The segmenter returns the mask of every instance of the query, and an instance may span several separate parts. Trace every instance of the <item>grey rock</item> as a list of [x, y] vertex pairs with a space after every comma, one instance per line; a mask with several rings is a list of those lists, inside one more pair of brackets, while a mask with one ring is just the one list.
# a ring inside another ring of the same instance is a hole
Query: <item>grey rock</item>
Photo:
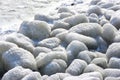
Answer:
[[36, 57], [42, 52], [48, 53], [52, 51], [51, 49], [44, 47], [36, 47], [33, 52], [33, 55]]
[[108, 23], [104, 25], [103, 28], [103, 32], [102, 36], [104, 40], [105, 40], [109, 43], [112, 43], [114, 38], [116, 35], [117, 29], [112, 25]]
[[106, 77], [105, 80], [120, 80], [120, 77]]
[[107, 77], [119, 77], [120, 75], [120, 70], [119, 69], [115, 69], [109, 68], [108, 69], [104, 69], [103, 71], [103, 75], [104, 79]]
[[95, 71], [100, 72], [104, 71], [102, 70], [104, 69], [94, 64], [90, 64], [84, 69], [84, 73], [95, 72]]
[[112, 43], [108, 48], [106, 53], [106, 57], [107, 57], [109, 61], [111, 59], [109, 58], [115, 57], [120, 58], [120, 43]]
[[41, 80], [41, 76], [39, 72], [33, 72], [27, 75], [23, 78], [20, 80]]
[[71, 32], [65, 35], [65, 41], [68, 43], [72, 42], [73, 40], [77, 40], [84, 43], [88, 48], [97, 48], [98, 45], [96, 40], [95, 39], [91, 37], [85, 36], [84, 35], [72, 32]]
[[96, 6], [92, 6], [88, 9], [87, 13], [89, 14], [94, 13], [98, 15], [99, 16], [103, 14], [101, 8], [99, 6], [95, 5]]
[[72, 16], [73, 14], [69, 12], [63, 12], [61, 13], [60, 14], [60, 19], [66, 18]]
[[67, 67], [67, 65], [65, 61], [60, 59], [54, 59], [54, 60], [47, 64], [42, 70], [43, 70], [43, 74], [50, 75], [52, 75], [56, 73], [60, 73], [61, 71], [61, 73], [66, 71], [65, 70]]
[[118, 58], [113, 57], [111, 58], [110, 59], [108, 65], [109, 68], [113, 68], [120, 69], [120, 59]]
[[49, 54], [43, 53], [45, 54], [39, 54], [36, 58], [36, 60], [38, 68], [40, 68], [46, 65], [52, 61], [54, 59], [61, 59], [65, 61], [67, 61], [67, 56], [66, 52], [60, 51], [53, 51], [51, 52], [47, 53]]
[[79, 24], [75, 26], [74, 26], [68, 31], [77, 33], [81, 34], [92, 37], [96, 37], [101, 35], [102, 33], [102, 28], [99, 24], [95, 23], [83, 23]]
[[72, 13], [72, 12], [69, 8], [65, 7], [60, 7], [58, 11], [58, 13], [60, 13], [67, 12]]
[[50, 34], [50, 36], [54, 37], [58, 34], [66, 31], [68, 30], [61, 28], [56, 28], [58, 29], [54, 29]]
[[51, 27], [50, 26], [49, 27], [47, 23], [43, 21], [39, 21], [35, 20], [36, 21], [23, 21], [23, 22], [20, 27], [19, 29], [19, 33], [21, 33], [27, 36], [32, 39], [37, 40], [41, 40], [49, 37], [51, 31]]
[[77, 14], [72, 16], [71, 16], [63, 19], [62, 21], [67, 23], [70, 24], [71, 27], [81, 23], [88, 23], [89, 22], [87, 16], [86, 16], [82, 14], [80, 15], [81, 14]]
[[91, 60], [90, 56], [86, 53], [84, 52], [86, 51], [82, 51], [78, 54], [77, 58], [85, 61], [89, 64], [91, 61]]
[[87, 65], [88, 64], [84, 61], [79, 59], [74, 59], [73, 61], [66, 70], [66, 73], [68, 73], [75, 76], [80, 75], [83, 71]]
[[60, 42], [61, 42], [59, 38], [53, 37], [45, 39], [41, 40], [43, 41], [38, 42], [38, 46], [42, 47], [46, 47], [52, 49], [58, 46], [59, 46]]
[[115, 11], [120, 10], [120, 5], [115, 5], [109, 8], [110, 10], [114, 10]]
[[96, 58], [92, 60], [91, 63], [95, 64], [105, 69], [106, 67], [107, 69], [107, 59], [105, 58]]
[[59, 19], [59, 16], [54, 16], [41, 14], [37, 14], [34, 16], [34, 20], [44, 21], [50, 23], [50, 22], [53, 23], [54, 21]]
[[107, 2], [99, 6], [102, 8], [108, 9], [109, 8], [115, 5], [113, 4], [115, 3], [109, 2]]
[[90, 3], [90, 5], [95, 5], [102, 0], [92, 0]]
[[22, 34], [18, 33], [15, 33], [11, 34], [7, 36], [6, 37], [6, 41], [13, 43], [14, 43], [20, 47], [29, 51], [32, 53], [34, 49], [33, 41], [31, 40], [27, 37]]
[[20, 66], [18, 66], [10, 70], [4, 74], [1, 80], [22, 80], [22, 78], [31, 73], [32, 73], [32, 70], [28, 69], [25, 69]]
[[54, 74], [48, 77], [46, 80], [62, 80], [67, 77], [72, 75], [68, 74], [69, 73], [57, 73], [55, 74]]
[[17, 66], [21, 66], [25, 68], [29, 68], [33, 70], [37, 70], [36, 62], [34, 56], [28, 51], [21, 48], [17, 48], [15, 47], [13, 48], [12, 48], [5, 52], [2, 56], [3, 61], [5, 65], [5, 68], [8, 70]]
[[53, 30], [58, 28], [69, 29], [71, 27], [70, 24], [62, 21], [56, 21], [54, 24], [52, 30], [53, 28]]
[[115, 12], [112, 16], [110, 20], [110, 23], [116, 27], [118, 30], [120, 27], [120, 19], [119, 14], [120, 16], [120, 10], [119, 10]]

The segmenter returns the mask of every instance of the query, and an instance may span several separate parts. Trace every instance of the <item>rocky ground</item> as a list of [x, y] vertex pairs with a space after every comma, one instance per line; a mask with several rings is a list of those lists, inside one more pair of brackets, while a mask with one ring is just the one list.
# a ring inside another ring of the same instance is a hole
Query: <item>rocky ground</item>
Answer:
[[89, 3], [85, 3], [81, 1], [77, 0], [68, 4], [63, 4], [59, 7], [56, 7], [54, 12], [53, 13], [45, 14], [37, 13], [34, 17], [34, 19], [30, 21], [28, 20], [23, 21], [20, 25], [19, 29], [16, 31], [9, 32], [1, 35], [0, 38], [1, 38], [0, 43], [0, 72], [1, 80], [74, 80], [120, 80], [120, 24], [120, 3], [118, 2], [106, 2], [98, 0], [93, 0]]

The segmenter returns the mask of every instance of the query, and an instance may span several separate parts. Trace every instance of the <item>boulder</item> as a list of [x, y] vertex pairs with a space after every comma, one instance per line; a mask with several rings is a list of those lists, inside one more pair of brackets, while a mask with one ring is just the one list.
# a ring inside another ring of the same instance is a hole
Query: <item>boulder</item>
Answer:
[[22, 80], [22, 78], [31, 73], [32, 73], [32, 70], [23, 68], [24, 67], [18, 66], [10, 70], [4, 74], [1, 80]]
[[59, 16], [54, 16], [41, 14], [37, 14], [34, 16], [34, 20], [44, 21], [48, 23], [53, 23], [54, 21], [59, 19]]
[[2, 60], [2, 56], [5, 52], [14, 47], [18, 47], [16, 44], [5, 41], [0, 41], [0, 76], [2, 76], [5, 71], [4, 68], [4, 64]]
[[91, 0], [90, 5], [95, 5], [99, 2], [101, 2], [101, 0]]
[[99, 23], [99, 20], [97, 18], [89, 17], [88, 18], [90, 23]]
[[63, 79], [64, 80], [79, 80], [81, 79], [77, 76], [69, 76]]
[[39, 72], [33, 72], [31, 73], [30, 73], [20, 80], [41, 80], [41, 76]]
[[104, 53], [106, 53], [108, 46], [107, 42], [101, 37], [100, 36], [96, 38], [97, 40], [98, 46], [97, 51]]
[[119, 10], [115, 12], [112, 16], [110, 20], [110, 23], [116, 27], [118, 30], [120, 27], [120, 19], [119, 14], [120, 16], [120, 10]]
[[42, 41], [38, 42], [38, 46], [42, 47], [46, 47], [47, 48], [52, 49], [59, 46], [61, 41], [59, 40], [61, 39], [54, 37], [50, 37], [52, 38], [43, 39]]
[[101, 8], [99, 6], [95, 5], [93, 6], [92, 6], [88, 9], [87, 13], [89, 14], [94, 13], [98, 15], [99, 16], [103, 14]]
[[106, 10], [104, 13], [105, 18], [108, 20], [110, 20], [112, 16], [115, 12], [112, 10]]
[[105, 80], [120, 80], [120, 77], [106, 77]]
[[60, 14], [60, 19], [66, 18], [72, 16], [73, 14], [69, 12], [63, 12], [61, 13]]
[[[97, 79], [98, 80], [98, 79], [103, 80], [103, 77], [101, 73], [99, 72], [91, 72], [87, 73], [84, 73], [79, 76], [80, 79], [84, 78], [83, 79], [85, 80], [85, 78], [89, 80], [90, 77], [90, 80], [96, 80]], [[91, 79], [91, 77], [96, 78], [96, 79]]]
[[70, 24], [62, 21], [56, 21], [53, 26], [52, 28], [53, 30], [58, 28], [69, 29], [71, 27]]
[[115, 57], [120, 58], [120, 43], [112, 43], [108, 48], [106, 54], [107, 59], [110, 60], [110, 58]]
[[118, 35], [115, 36], [113, 40], [113, 42], [120, 42], [120, 36], [118, 31]]
[[62, 36], [64, 37], [64, 36], [66, 37], [64, 38], [67, 43], [69, 43], [73, 41], [73, 40], [77, 40], [84, 43], [88, 48], [92, 48], [93, 49], [97, 48], [98, 45], [96, 40], [94, 38], [90, 37], [80, 34], [72, 32], [69, 33], [66, 33], [68, 34]]
[[0, 41], [0, 60], [2, 56], [4, 52], [5, 52], [14, 47], [19, 47], [15, 44], [10, 42], [4, 41]]
[[86, 50], [88, 50], [87, 46], [83, 43], [79, 41], [75, 40], [73, 41], [67, 46], [66, 51], [67, 51], [68, 63], [69, 65], [72, 61], [72, 60], [76, 58], [79, 52]]
[[65, 61], [60, 59], [55, 59], [53, 60], [44, 67], [42, 69], [43, 74], [50, 75], [52, 75], [56, 73], [60, 73], [65, 72], [65, 70], [67, 67], [67, 65]]
[[58, 9], [58, 13], [62, 13], [67, 12], [72, 13], [72, 12], [69, 8], [65, 7], [61, 7]]
[[103, 26], [103, 31], [102, 36], [105, 41], [106, 39], [106, 42], [111, 43], [112, 43], [114, 38], [116, 35], [117, 29], [112, 25], [108, 23]]
[[19, 33], [25, 34], [24, 35], [29, 37], [31, 39], [37, 40], [41, 40], [49, 37], [50, 35], [51, 29], [50, 25], [49, 27], [47, 23], [43, 21], [39, 21], [35, 20], [36, 21], [23, 21], [23, 22], [20, 27], [19, 29]]
[[95, 71], [100, 72], [104, 71], [102, 70], [104, 69], [94, 64], [90, 64], [88, 65], [87, 66], [84, 70], [84, 73], [95, 72]]
[[[92, 61], [94, 58], [97, 58], [97, 54], [96, 53], [91, 51], [85, 50], [86, 51], [81, 51], [81, 54], [88, 54], [88, 55]], [[78, 53], [78, 55], [79, 55], [79, 54]]]
[[71, 27], [69, 31], [72, 32], [79, 33], [77, 34], [82, 34], [86, 36], [94, 37], [101, 36], [102, 32], [102, 28], [99, 24], [95, 23], [83, 23], [79, 24], [75, 26], [72, 27], [72, 29]]
[[28, 51], [21, 48], [17, 48], [15, 47], [13, 48], [12, 48], [5, 52], [2, 56], [3, 61], [5, 65], [5, 68], [8, 70], [17, 66], [21, 66], [25, 68], [29, 68], [33, 70], [37, 70], [36, 62], [34, 56]]
[[81, 23], [88, 23], [89, 22], [88, 17], [82, 14], [78, 14], [71, 16], [63, 19], [62, 21], [67, 23], [70, 24], [71, 27]]
[[71, 55], [77, 56], [79, 52], [86, 50], [88, 50], [87, 46], [83, 43], [79, 41], [75, 40], [73, 41], [67, 46], [66, 51], [69, 52], [69, 51], [73, 54]]
[[74, 59], [67, 69], [66, 68], [66, 73], [68, 73], [75, 76], [82, 74], [82, 73], [87, 65], [88, 64], [84, 61], [79, 59]]
[[52, 51], [51, 49], [44, 47], [36, 47], [33, 52], [33, 54], [36, 58], [40, 53], [45, 52], [43, 53], [48, 53]]
[[99, 19], [98, 15], [94, 13], [92, 13], [88, 16], [94, 18]]
[[81, 51], [78, 55], [77, 58], [83, 60], [89, 64], [91, 62], [91, 58], [90, 57], [85, 51]]
[[108, 9], [109, 8], [114, 6], [114, 3], [110, 2], [107, 2], [99, 6], [102, 8]]
[[66, 52], [60, 51], [54, 51], [50, 52], [48, 54], [44, 53], [40, 54], [36, 57], [36, 60], [38, 68], [40, 68], [46, 65], [52, 61], [54, 59], [61, 59], [65, 61], [67, 61], [67, 56]]
[[62, 28], [58, 28], [53, 30], [52, 31], [50, 34], [50, 36], [54, 37], [58, 34], [66, 31], [68, 30]]
[[92, 60], [91, 63], [95, 64], [105, 69], [106, 67], [107, 69], [107, 59], [105, 58], [96, 58]]
[[18, 33], [15, 33], [11, 34], [7, 36], [6, 37], [6, 41], [13, 43], [14, 43], [20, 47], [29, 51], [32, 53], [34, 49], [33, 41], [31, 40], [27, 37], [22, 34]]
[[108, 77], [117, 77], [115, 78], [120, 77], [120, 69], [116, 69], [108, 68], [103, 70], [103, 75], [104, 79]]
[[120, 69], [120, 59], [115, 57], [111, 57], [113, 58], [110, 58], [108, 65], [109, 68], [113, 68]]
[[57, 73], [55, 74], [54, 74], [45, 79], [46, 80], [62, 80], [67, 77], [72, 75], [68, 74], [69, 73]]
[[108, 9], [115, 11], [120, 10], [120, 5], [115, 5], [111, 7]]

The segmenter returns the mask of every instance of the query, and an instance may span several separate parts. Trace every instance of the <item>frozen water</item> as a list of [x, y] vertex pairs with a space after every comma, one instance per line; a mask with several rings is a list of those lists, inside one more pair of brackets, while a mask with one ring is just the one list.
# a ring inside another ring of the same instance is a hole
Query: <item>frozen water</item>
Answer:
[[[38, 13], [45, 14], [47, 14], [51, 12], [52, 13], [54, 13], [56, 8], [58, 8], [60, 6], [68, 6], [73, 10], [77, 10], [76, 11], [80, 9], [85, 11], [88, 7], [89, 6], [85, 4], [87, 4], [92, 0], [0, 0], [0, 34], [2, 31], [2, 33], [6, 31], [9, 32], [13, 31], [17, 31], [19, 27], [19, 26], [23, 20], [32, 20], [34, 15]], [[105, 1], [107, 1], [116, 2], [120, 0], [102, 0]], [[77, 4], [73, 6], [70, 6], [72, 3]], [[81, 5], [77, 5], [78, 4], [82, 4]]]

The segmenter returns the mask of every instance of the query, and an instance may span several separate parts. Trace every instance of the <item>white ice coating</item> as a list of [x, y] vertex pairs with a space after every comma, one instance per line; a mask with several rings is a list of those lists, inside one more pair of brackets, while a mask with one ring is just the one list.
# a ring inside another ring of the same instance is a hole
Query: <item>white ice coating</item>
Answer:
[[[92, 0], [0, 0], [0, 33], [3, 33], [5, 31], [16, 31], [18, 30], [20, 25], [22, 21], [27, 20], [33, 20], [34, 15], [38, 13], [43, 14], [49, 14], [49, 13], [53, 14], [55, 11], [55, 9], [61, 6], [67, 6], [71, 8], [72, 10], [76, 10], [77, 11], [78, 9], [85, 10], [88, 8], [88, 3]], [[116, 2], [120, 0], [103, 0], [101, 1], [105, 1]], [[77, 4], [74, 6], [70, 6], [71, 3]], [[78, 4], [80, 5], [77, 5]]]

